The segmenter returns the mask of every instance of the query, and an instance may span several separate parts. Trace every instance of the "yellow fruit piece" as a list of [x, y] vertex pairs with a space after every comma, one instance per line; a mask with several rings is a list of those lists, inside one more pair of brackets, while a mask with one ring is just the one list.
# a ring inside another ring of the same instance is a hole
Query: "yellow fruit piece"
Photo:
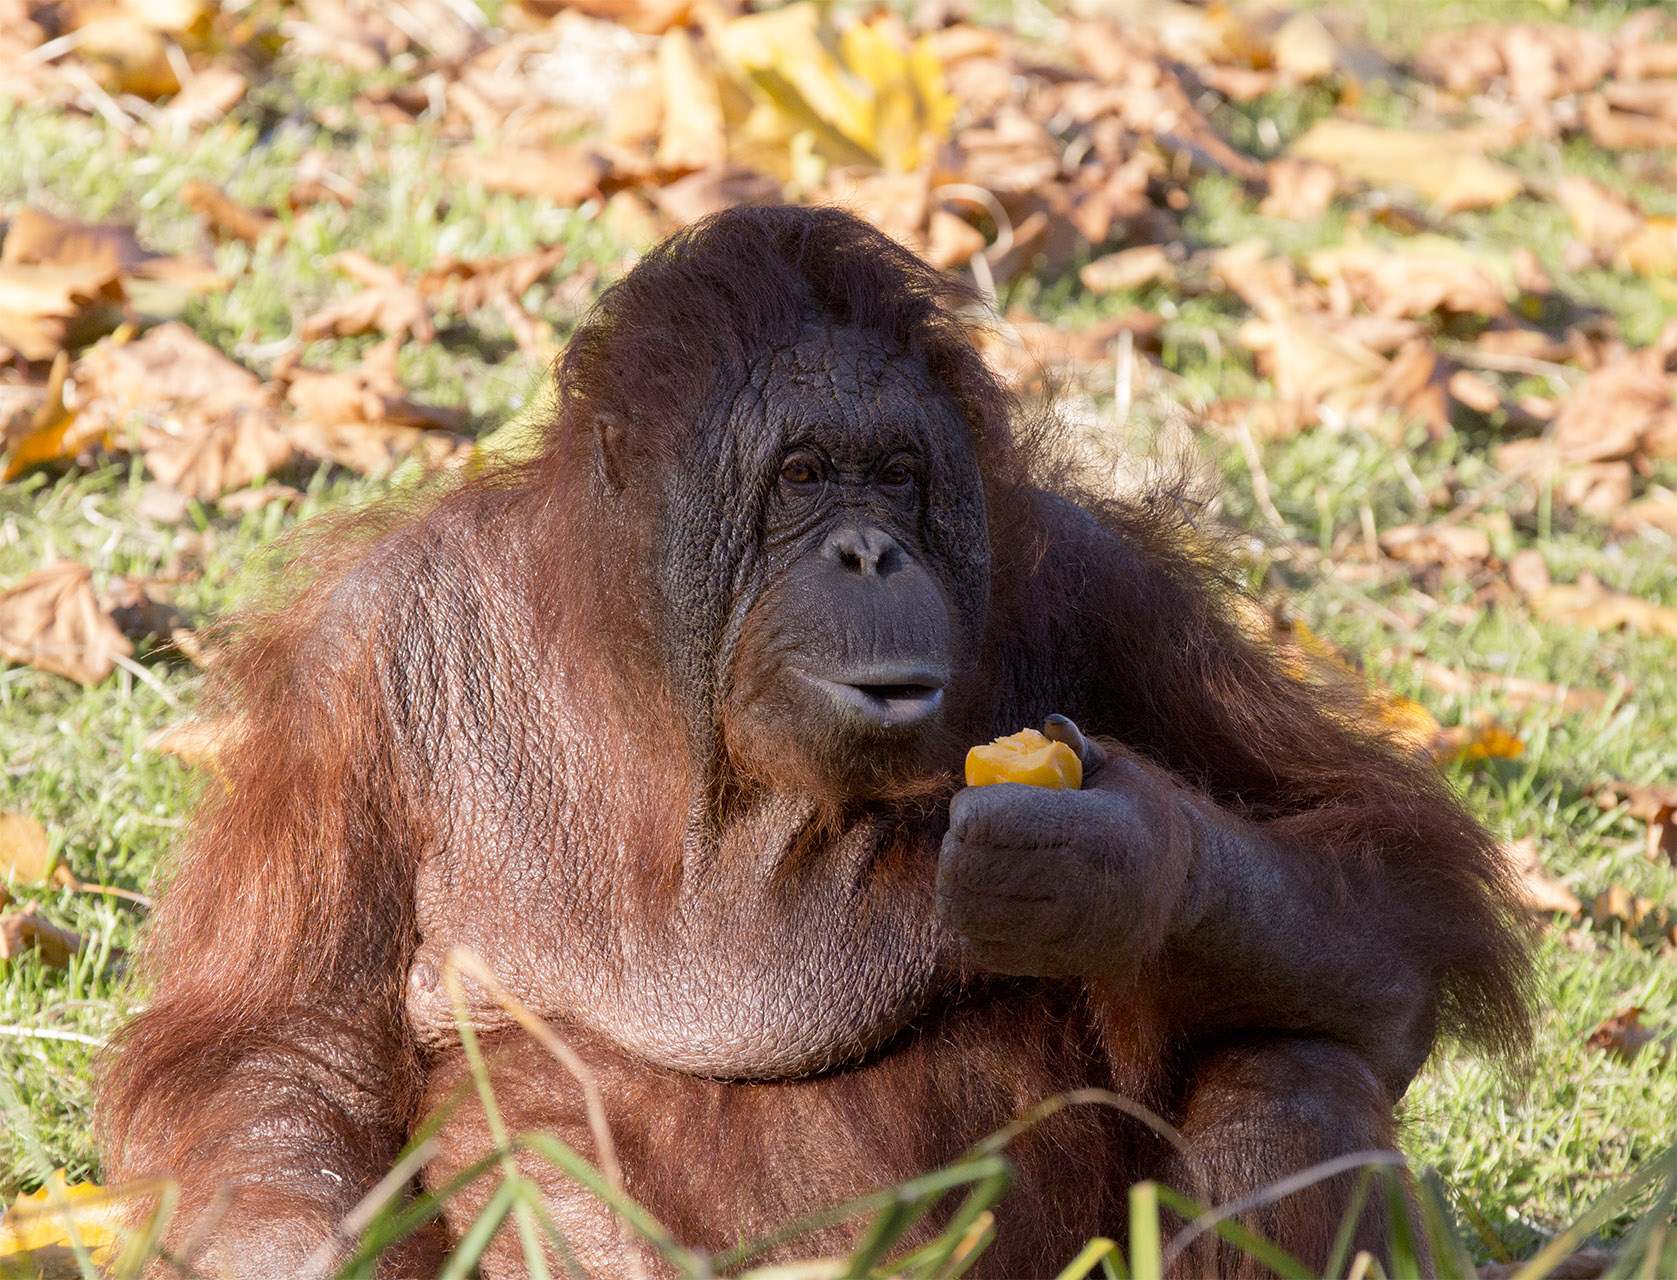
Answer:
[[29, 1252], [55, 1246], [69, 1248], [73, 1221], [76, 1237], [90, 1252], [94, 1264], [102, 1265], [110, 1260], [120, 1242], [127, 1214], [121, 1201], [96, 1184], [67, 1184], [61, 1168], [52, 1175], [49, 1185], [30, 1195], [20, 1195], [0, 1220], [0, 1270], [9, 1274], [7, 1266], [22, 1266]]
[[1082, 766], [1078, 755], [1064, 743], [1049, 740], [1039, 731], [1028, 729], [970, 749], [964, 762], [967, 786], [983, 786], [1001, 782], [1013, 782], [1052, 789], [1080, 789], [1082, 782]]

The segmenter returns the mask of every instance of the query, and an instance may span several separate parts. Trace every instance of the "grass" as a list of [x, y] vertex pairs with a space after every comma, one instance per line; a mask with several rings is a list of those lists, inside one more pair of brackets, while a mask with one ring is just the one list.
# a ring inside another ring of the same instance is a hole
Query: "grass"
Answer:
[[[1194, 439], [1230, 527], [1252, 530], [1251, 580], [1288, 589], [1292, 609], [1319, 633], [1361, 657], [1371, 676], [1426, 703], [1447, 726], [1488, 710], [1527, 742], [1521, 758], [1460, 768], [1458, 780], [1476, 811], [1501, 835], [1537, 838], [1546, 864], [1584, 898], [1617, 883], [1677, 911], [1677, 872], [1641, 857], [1641, 828], [1596, 806], [1585, 790], [1600, 777], [1653, 782], [1677, 775], [1677, 641], [1632, 633], [1599, 635], [1542, 623], [1516, 608], [1484, 605], [1476, 582], [1447, 577], [1419, 585], [1399, 571], [1360, 581], [1279, 552], [1291, 540], [1332, 550], [1358, 541], [1365, 507], [1379, 529], [1431, 519], [1491, 479], [1487, 436], [1430, 444], [1413, 434], [1402, 451], [1364, 432], [1320, 431], [1266, 448], [1262, 462], [1288, 537], [1265, 526], [1242, 452], [1206, 435]], [[263, 373], [303, 315], [348, 290], [327, 259], [346, 247], [416, 269], [442, 257], [510, 253], [557, 241], [570, 247], [567, 270], [594, 263], [610, 277], [624, 253], [593, 206], [567, 211], [447, 181], [424, 129], [383, 126], [354, 112], [355, 77], [319, 63], [284, 64], [226, 121], [186, 141], [127, 147], [104, 122], [0, 103], [0, 202], [137, 223], [145, 243], [167, 252], [195, 249], [199, 232], [177, 195], [188, 178], [207, 178], [253, 206], [277, 202], [305, 151], [326, 148], [363, 193], [356, 206], [285, 215], [287, 240], [215, 251], [232, 288], [189, 305], [181, 316], [206, 338]], [[1438, 1170], [1468, 1247], [1481, 1257], [1524, 1257], [1670, 1143], [1677, 1106], [1677, 1054], [1648, 1051], [1627, 1064], [1584, 1045], [1599, 1020], [1630, 1004], [1661, 1032], [1677, 1026], [1677, 960], [1613, 928], [1599, 932], [1586, 920], [1569, 934], [1551, 927], [1542, 946], [1541, 1026], [1529, 1069], [1516, 1074], [1444, 1046], [1404, 1101], [1402, 1147], [1420, 1164]], [[23, 667], [0, 667], [0, 808], [26, 811], [48, 825], [56, 852], [82, 880], [142, 891], [165, 860], [196, 786], [180, 763], [145, 748], [146, 738], [190, 709], [200, 676], [178, 655], [140, 653], [149, 681], [122, 671], [91, 690]], [[386, 485], [322, 471], [290, 478], [307, 488], [300, 508], [233, 517], [199, 505], [179, 527], [146, 519], [139, 464], [116, 463], [95, 471], [39, 472], [0, 488], [0, 585], [64, 555], [90, 564], [101, 583], [116, 575], [177, 578], [174, 601], [194, 625], [216, 620], [264, 580], [251, 566], [297, 520], [376, 497]], [[140, 916], [128, 902], [95, 894], [30, 889], [43, 914], [95, 942], [67, 971], [0, 961], [0, 1063], [20, 1110], [0, 1130], [0, 1195], [36, 1187], [43, 1171], [29, 1147], [79, 1181], [100, 1175], [89, 1122], [93, 1052], [88, 1044], [17, 1033], [18, 1028], [103, 1039], [135, 1001], [116, 950], [133, 948]], [[1541, 194], [1559, 172], [1586, 172], [1670, 214], [1669, 157], [1638, 170], [1581, 142], [1523, 148], [1506, 157], [1529, 175], [1533, 193], [1493, 212], [1444, 219], [1446, 233], [1496, 251], [1531, 247], [1570, 296], [1613, 313], [1630, 340], [1647, 342], [1672, 313], [1671, 298], [1652, 283], [1605, 270], [1562, 272], [1566, 219]], [[1677, 606], [1671, 541], [1623, 536], [1552, 512], [1539, 491], [1515, 484], [1483, 509], [1499, 557], [1536, 546], [1562, 582], [1586, 571], [1636, 594]], [[1026, 282], [1018, 294], [1046, 316], [1074, 325], [1137, 303], [1168, 308], [1166, 360], [1182, 400], [1248, 392], [1259, 384], [1234, 341], [1238, 313], [1215, 296], [1090, 298], [1068, 278]], [[406, 346], [402, 374], [418, 398], [467, 407], [480, 433], [526, 405], [543, 376], [493, 314], [457, 318], [431, 347]], [[1589, 714], [1520, 711], [1492, 697], [1443, 698], [1421, 683], [1409, 655], [1453, 667], [1608, 689], [1620, 677], [1630, 690]], [[1309, 228], [1263, 218], [1234, 183], [1206, 178], [1196, 186], [1186, 234], [1199, 247], [1260, 235], [1292, 254], [1338, 241], [1348, 226], [1342, 211]], [[1631, 6], [1484, 0], [1435, 8], [1422, 29], [1408, 3], [1369, 6], [1370, 30], [1403, 47], [1450, 21], [1556, 16], [1605, 30]], [[1330, 105], [1302, 94], [1219, 109], [1218, 127], [1256, 151], [1264, 118], [1284, 145]], [[310, 364], [353, 364], [367, 342], [319, 342], [303, 352]], [[1651, 1188], [1607, 1216], [1600, 1235], [1619, 1238], [1656, 1194]], [[1376, 104], [1382, 120], [1410, 109], [1396, 96]], [[549, 305], [546, 315], [562, 336], [572, 317]]]

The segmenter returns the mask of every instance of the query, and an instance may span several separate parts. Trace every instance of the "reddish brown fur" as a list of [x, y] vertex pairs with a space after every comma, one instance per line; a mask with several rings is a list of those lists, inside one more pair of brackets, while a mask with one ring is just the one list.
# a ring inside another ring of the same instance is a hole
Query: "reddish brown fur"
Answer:
[[[425, 665], [439, 625], [484, 640], [497, 624], [451, 612], [449, 584], [478, 575], [540, 624], [537, 666], [557, 672], [595, 755], [566, 794], [601, 808], [569, 815], [590, 831], [603, 822], [638, 853], [623, 888], [650, 913], [669, 891], [695, 760], [660, 667], [646, 608], [652, 552], [643, 526], [593, 501], [589, 422], [602, 414], [638, 424], [640, 446], [682, 455], [685, 408], [704, 402], [766, 337], [795, 326], [798, 301], [754, 228], [703, 231], [713, 268], [689, 278], [679, 244], [651, 274], [610, 298], [561, 365], [562, 404], [538, 460], [463, 483], [410, 512], [388, 509], [313, 541], [311, 582], [283, 607], [253, 619], [220, 676], [218, 704], [243, 717], [153, 924], [145, 955], [153, 1002], [126, 1032], [103, 1089], [101, 1115], [111, 1177], [168, 1169], [184, 1179], [188, 1216], [230, 1177], [257, 1223], [297, 1204], [322, 1228], [355, 1203], [462, 1069], [457, 1052], [423, 1051], [402, 1010], [415, 943], [414, 871], [445, 825], [393, 718], [392, 672], [407, 667], [459, 694], [454, 667]], [[1391, 903], [1390, 940], [1431, 984], [1439, 1030], [1497, 1050], [1519, 1045], [1526, 1030], [1524, 941], [1507, 916], [1498, 851], [1430, 769], [1366, 733], [1356, 692], [1301, 684], [1235, 622], [1220, 552], [1183, 524], [1173, 499], [1103, 499], [1062, 464], [1051, 433], [1019, 428], [1016, 406], [984, 369], [952, 308], [963, 300], [944, 278], [882, 250], [872, 235], [821, 226], [803, 265], [831, 322], [889, 334], [917, 353], [956, 399], [977, 443], [986, 484], [994, 597], [978, 677], [953, 703], [928, 807], [924, 779], [911, 780], [905, 822], [931, 843], [965, 743], [1062, 710], [1295, 845], [1344, 896], [1378, 888]], [[1050, 1091], [1086, 1084], [1116, 1088], [1154, 1105], [1204, 1139], [1205, 1167], [1174, 1169], [1215, 1194], [1234, 1194], [1316, 1157], [1305, 1101], [1327, 1099], [1323, 1114], [1363, 1117], [1369, 1142], [1388, 1142], [1392, 1101], [1364, 1068], [1335, 1061], [1302, 1076], [1246, 1032], [1192, 1043], [1195, 1009], [1144, 976], [1122, 982], [974, 981], [862, 1066], [795, 1083], [730, 1084], [656, 1071], [571, 1028], [601, 1078], [632, 1191], [691, 1243], [726, 1248], [735, 1229], [754, 1229], [949, 1159]], [[1019, 1275], [1062, 1262], [1089, 1233], [1122, 1231], [1123, 1187], [1163, 1167], [1161, 1146], [1108, 1112], [1079, 1112], [1014, 1146], [1023, 1174], [983, 1274]], [[550, 1126], [590, 1149], [567, 1078], [504, 1034], [499, 1078], [510, 1127]], [[1267, 1224], [1320, 1257], [1344, 1188], [1304, 1195]], [[1267, 1088], [1306, 1118], [1265, 1133], [1260, 1152], [1240, 1145], [1253, 1098]], [[1044, 490], [1077, 500], [1105, 533], [1072, 539]], [[448, 1165], [465, 1162], [482, 1136], [466, 1113], [448, 1129]], [[1023, 676], [1047, 653], [1063, 670], [1049, 706]], [[515, 705], [523, 691], [486, 659], [489, 692]], [[514, 968], [521, 921], [500, 921]]]

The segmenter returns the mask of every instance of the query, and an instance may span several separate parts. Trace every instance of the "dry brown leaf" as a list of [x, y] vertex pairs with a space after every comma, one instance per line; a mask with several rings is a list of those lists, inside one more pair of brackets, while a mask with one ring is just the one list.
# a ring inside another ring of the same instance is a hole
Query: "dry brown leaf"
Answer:
[[275, 503], [281, 503], [293, 508], [302, 498], [302, 492], [291, 485], [281, 484], [268, 484], [255, 487], [230, 491], [222, 494], [218, 499], [218, 506], [226, 514], [238, 516], [246, 515]]
[[709, 214], [742, 204], [777, 203], [782, 199], [782, 185], [773, 179], [737, 165], [726, 165], [694, 173], [666, 185], [649, 189], [646, 193], [660, 213], [676, 226], [685, 226]]
[[565, 258], [565, 246], [556, 245], [519, 254], [473, 259], [447, 259], [420, 275], [413, 284], [427, 298], [445, 300], [455, 313], [465, 314], [487, 305], [498, 295], [507, 295], [516, 299], [553, 272]]
[[1591, 137], [1599, 146], [1612, 150], [1637, 150], [1661, 148], [1677, 145], [1677, 118], [1645, 115], [1629, 111], [1616, 110], [1602, 94], [1588, 94], [1583, 101], [1583, 116]]
[[1615, 65], [1615, 49], [1608, 39], [1567, 23], [1534, 23], [1484, 24], [1436, 33], [1426, 38], [1416, 64], [1420, 73], [1458, 94], [1483, 93], [1500, 86], [1515, 101], [1531, 105], [1593, 88]]
[[1643, 1010], [1640, 1006], [1631, 1006], [1606, 1019], [1591, 1033], [1586, 1042], [1589, 1047], [1601, 1050], [1626, 1062], [1631, 1061], [1656, 1036], [1653, 1031], [1641, 1025], [1640, 1016]]
[[408, 456], [417, 456], [428, 466], [440, 466], [465, 457], [471, 451], [468, 443], [453, 433], [466, 423], [466, 414], [461, 410], [423, 404], [408, 399], [397, 375], [398, 340], [390, 338], [371, 351], [360, 368], [337, 372], [318, 371], [277, 364], [274, 377], [286, 384], [286, 399], [303, 417], [289, 428], [288, 436], [301, 451], [362, 473], [383, 474]]
[[1436, 311], [1497, 317], [1507, 310], [1505, 287], [1477, 260], [1448, 241], [1430, 237], [1424, 244], [1410, 241], [1397, 248], [1387, 249], [1352, 245], [1321, 250], [1307, 256], [1306, 262], [1311, 275], [1323, 283], [1342, 281], [1354, 299], [1375, 314], [1393, 317], [1424, 317]]
[[1388, 371], [1388, 361], [1375, 352], [1333, 331], [1325, 324], [1300, 313], [1282, 313], [1268, 319], [1249, 321], [1239, 332], [1240, 343], [1257, 354], [1260, 371], [1274, 383], [1278, 400], [1304, 405], [1319, 404], [1346, 419], [1364, 417], [1379, 406], [1381, 384]]
[[1138, 289], [1155, 282], [1168, 286], [1175, 282], [1176, 274], [1165, 248], [1159, 245], [1143, 245], [1110, 254], [1090, 262], [1080, 270], [1079, 277], [1085, 288], [1096, 294]]
[[661, 121], [655, 162], [665, 171], [684, 172], [705, 169], [725, 162], [728, 156], [728, 134], [724, 114], [718, 68], [684, 28], [673, 28], [663, 35], [656, 50]]
[[1387, 556], [1413, 565], [1440, 566], [1456, 573], [1481, 567], [1492, 555], [1490, 538], [1482, 529], [1460, 525], [1436, 524], [1422, 526], [1410, 524], [1390, 528], [1379, 535], [1379, 545]]
[[77, 366], [76, 378], [85, 400], [80, 413], [85, 422], [113, 431], [131, 419], [137, 420], [136, 444], [153, 473], [168, 487], [206, 500], [275, 472], [291, 458], [293, 450], [274, 413], [275, 395], [255, 375], [228, 359], [181, 323], [169, 322], [128, 343], [106, 342], [91, 350]]
[[1620, 353], [1609, 358], [1568, 396], [1554, 419], [1551, 437], [1558, 458], [1566, 464], [1646, 457], [1660, 459], [1677, 457], [1677, 379], [1669, 368], [1677, 359], [1677, 322], [1670, 323], [1652, 347]]
[[1562, 179], [1557, 185], [1556, 197], [1568, 214], [1580, 242], [1589, 250], [1591, 260], [1600, 263], [1610, 262], [1618, 269], [1661, 279], [1677, 272], [1677, 218], [1650, 217], [1626, 198], [1589, 179], [1574, 175]]
[[1431, 200], [1440, 211], [1449, 212], [1502, 205], [1520, 193], [1524, 185], [1516, 170], [1487, 158], [1484, 136], [1466, 131], [1434, 133], [1392, 129], [1332, 118], [1318, 121], [1289, 148], [1292, 157], [1320, 162], [1334, 168], [1341, 176], [1377, 187], [1396, 186], [1411, 189]]
[[254, 244], [272, 233], [283, 239], [284, 229], [271, 213], [257, 211], [237, 202], [219, 188], [207, 182], [194, 179], [183, 184], [180, 191], [180, 200], [200, 215], [212, 235], [219, 241], [234, 239]]
[[1582, 913], [1582, 903], [1577, 896], [1542, 865], [1535, 838], [1529, 837], [1506, 843], [1503, 847], [1510, 867], [1516, 876], [1518, 901], [1526, 909], [1541, 913], [1563, 913], [1576, 917]]
[[1635, 931], [1647, 920], [1662, 924], [1666, 914], [1651, 897], [1634, 894], [1622, 884], [1614, 883], [1592, 899], [1590, 912], [1592, 921], [1598, 930], [1616, 924], [1626, 931]]
[[232, 67], [221, 64], [210, 64], [197, 69], [191, 78], [169, 101], [161, 113], [165, 121], [179, 129], [198, 129], [220, 122], [244, 98], [249, 86], [244, 74]]
[[928, 216], [926, 243], [923, 255], [930, 264], [942, 270], [953, 270], [968, 264], [975, 254], [983, 252], [987, 244], [984, 235], [963, 218], [945, 209], [935, 207]]
[[64, 395], [69, 369], [68, 354], [61, 351], [54, 361], [46, 384], [0, 385], [0, 453], [4, 453], [4, 463], [0, 467], [0, 482], [11, 480], [33, 466], [76, 456], [103, 437], [103, 428], [78, 425], [78, 414], [67, 406]]
[[625, 26], [636, 32], [656, 35], [687, 22], [693, 6], [691, 0], [517, 0], [518, 7], [535, 16], [548, 20], [568, 9]]
[[1652, 861], [1663, 856], [1677, 865], [1677, 785], [1631, 784], [1619, 782], [1598, 783], [1590, 791], [1600, 808], [1609, 809], [1626, 806], [1627, 816], [1646, 824], [1645, 854]]
[[0, 882], [33, 883], [44, 880], [52, 867], [49, 835], [44, 826], [28, 815], [13, 811], [0, 811]]
[[401, 341], [410, 334], [421, 342], [434, 341], [435, 331], [427, 302], [419, 289], [409, 284], [401, 270], [377, 263], [352, 249], [335, 255], [332, 264], [363, 286], [363, 290], [304, 319], [299, 333], [306, 342], [329, 336], [348, 336], [378, 331]]
[[177, 758], [188, 767], [212, 765], [238, 732], [239, 724], [235, 719], [207, 720], [194, 719], [160, 729], [146, 738], [144, 745], [147, 750]]
[[1553, 706], [1568, 714], [1597, 710], [1608, 702], [1609, 694], [1602, 690], [1573, 688], [1552, 682], [1486, 672], [1471, 672], [1456, 669], [1410, 654], [1408, 663], [1429, 687], [1452, 696], [1467, 697], [1490, 694], [1499, 698], [1517, 710]]
[[180, 406], [199, 419], [212, 418], [230, 410], [267, 402], [270, 396], [260, 379], [207, 343], [183, 323], [169, 322], [151, 329], [143, 337], [127, 342], [107, 340], [88, 352], [75, 368], [75, 377], [88, 413], [96, 408], [114, 422], [135, 409], [159, 404]]
[[92, 224], [58, 218], [26, 205], [12, 212], [0, 250], [0, 263], [13, 264], [101, 267], [114, 271], [131, 269], [149, 256], [136, 237], [132, 228], [121, 224]]
[[1265, 216], [1307, 222], [1318, 219], [1329, 207], [1336, 191], [1338, 180], [1335, 170], [1327, 165], [1305, 159], [1283, 158], [1270, 162], [1266, 167], [1268, 191], [1259, 205], [1259, 213]]
[[124, 298], [118, 268], [94, 261], [72, 264], [0, 264], [0, 345], [31, 361], [50, 360], [63, 350], [79, 347], [114, 329], [122, 318], [121, 305]]
[[118, 657], [128, 658], [134, 647], [101, 608], [87, 568], [71, 560], [60, 560], [0, 593], [0, 658], [69, 677], [87, 685], [97, 684], [115, 668]]
[[1644, 497], [1631, 503], [1613, 518], [1613, 528], [1620, 532], [1639, 532], [1646, 529], [1655, 530], [1677, 540], [1677, 492], [1656, 485]]
[[1591, 574], [1585, 572], [1576, 584], [1553, 584], [1527, 597], [1539, 617], [1552, 622], [1597, 630], [1611, 630], [1628, 625], [1646, 633], [1677, 637], [1677, 608], [1661, 605], [1604, 585]]
[[600, 183], [609, 169], [606, 163], [596, 152], [582, 147], [556, 146], [549, 148], [506, 149], [490, 153], [454, 152], [445, 163], [446, 171], [458, 178], [478, 182], [490, 190], [543, 199], [564, 207], [572, 207], [600, 195]]
[[57, 968], [65, 968], [83, 946], [83, 940], [79, 935], [41, 920], [36, 913], [38, 904], [30, 902], [20, 912], [0, 915], [0, 960], [17, 960], [30, 951], [36, 952], [41, 963]]

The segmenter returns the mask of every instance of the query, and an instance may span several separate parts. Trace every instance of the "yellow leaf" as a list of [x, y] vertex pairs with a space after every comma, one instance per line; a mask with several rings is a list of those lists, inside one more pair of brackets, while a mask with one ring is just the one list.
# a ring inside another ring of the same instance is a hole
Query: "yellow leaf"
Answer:
[[0, 1221], [0, 1266], [20, 1261], [15, 1255], [53, 1246], [70, 1247], [75, 1240], [88, 1249], [96, 1266], [108, 1262], [121, 1240], [126, 1214], [120, 1202], [102, 1187], [91, 1183], [67, 1184], [63, 1168], [54, 1172], [48, 1184], [35, 1193], [19, 1196]]
[[1289, 148], [1294, 157], [1325, 163], [1343, 175], [1378, 187], [1394, 185], [1409, 188], [1430, 199], [1441, 210], [1447, 212], [1505, 204], [1522, 190], [1524, 184], [1516, 171], [1485, 156], [1483, 139], [1469, 132], [1429, 132], [1392, 129], [1332, 118], [1317, 122]]
[[804, 0], [776, 10], [743, 16], [714, 26], [709, 33], [711, 44], [732, 76], [760, 103], [770, 104], [781, 116], [781, 131], [788, 144], [803, 131], [813, 135], [814, 145], [830, 163], [875, 164], [897, 171], [910, 171], [919, 164], [928, 141], [946, 138], [955, 105], [944, 87], [941, 63], [924, 37], [910, 46], [899, 35], [897, 21], [888, 16], [853, 23], [835, 37], [817, 4]]
[[1375, 707], [1375, 718], [1397, 742], [1418, 752], [1431, 750], [1442, 729], [1439, 723], [1423, 705], [1410, 698], [1393, 693], [1378, 695]]
[[9, 481], [33, 466], [67, 457], [87, 442], [79, 436], [71, 437], [70, 430], [76, 420], [76, 412], [66, 407], [63, 394], [68, 368], [68, 354], [61, 350], [55, 358], [42, 400], [27, 420], [20, 423], [15, 431], [6, 424], [0, 424], [0, 443], [5, 453], [4, 463], [0, 465], [0, 482]]
[[0, 811], [0, 884], [11, 877], [25, 883], [38, 881], [44, 878], [51, 865], [49, 838], [46, 830], [39, 822], [25, 814], [11, 811]]

